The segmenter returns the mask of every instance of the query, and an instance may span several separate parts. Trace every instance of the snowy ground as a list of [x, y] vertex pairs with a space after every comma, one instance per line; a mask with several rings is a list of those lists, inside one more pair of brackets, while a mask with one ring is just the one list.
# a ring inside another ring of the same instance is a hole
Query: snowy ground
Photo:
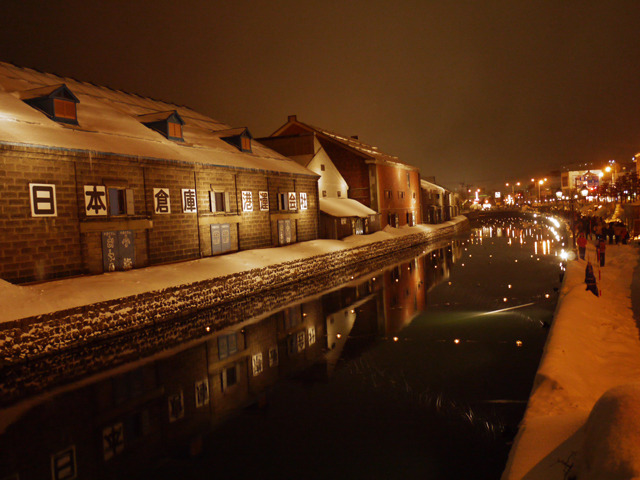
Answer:
[[640, 281], [633, 281], [640, 251], [636, 245], [607, 245], [606, 266], [599, 268], [596, 264], [594, 247], [590, 245], [586, 254], [593, 264], [601, 295], [597, 297], [584, 289], [585, 260], [575, 260], [569, 262], [562, 292], [525, 415], [508, 461], [502, 480], [625, 479], [640, 478], [640, 338], [630, 298], [640, 296]]
[[119, 272], [65, 279], [24, 286], [16, 286], [0, 279], [0, 323], [75, 307], [191, 283], [211, 278], [335, 251], [342, 250], [399, 236], [438, 230], [465, 221], [465, 217], [461, 216], [449, 222], [436, 225], [421, 225], [397, 229], [389, 227], [382, 231], [369, 235], [361, 235], [348, 237], [342, 240], [318, 240], [298, 243], [283, 247], [249, 250], [221, 256]]

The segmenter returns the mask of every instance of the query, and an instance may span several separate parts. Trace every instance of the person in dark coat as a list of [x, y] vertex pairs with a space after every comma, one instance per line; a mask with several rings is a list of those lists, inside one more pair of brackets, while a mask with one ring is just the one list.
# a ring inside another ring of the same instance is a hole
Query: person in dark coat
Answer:
[[626, 226], [623, 225], [621, 228], [621, 240], [622, 244], [626, 245], [629, 237], [629, 234], [627, 229]]
[[586, 290], [592, 292], [594, 295], [599, 296], [599, 294], [595, 276], [594, 273], [592, 264], [588, 261], [585, 271], [585, 276]]

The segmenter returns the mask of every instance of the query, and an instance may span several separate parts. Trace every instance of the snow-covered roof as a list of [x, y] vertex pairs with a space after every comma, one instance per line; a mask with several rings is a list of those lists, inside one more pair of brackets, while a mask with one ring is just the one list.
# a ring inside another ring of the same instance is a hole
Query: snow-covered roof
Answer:
[[167, 120], [173, 115], [175, 115], [180, 118], [176, 111], [171, 111], [159, 112], [140, 115], [136, 118], [142, 123], [148, 123]]
[[[216, 132], [232, 130], [230, 126], [199, 113], [187, 107], [148, 98], [34, 70], [0, 62], [0, 143], [112, 154], [233, 168], [317, 176], [302, 166], [254, 141], [251, 152], [242, 152], [225, 142]], [[25, 103], [21, 98], [25, 91], [37, 89], [45, 91], [63, 84], [78, 98], [77, 111], [78, 125], [61, 124]], [[138, 117], [176, 111], [185, 124], [183, 130], [184, 142], [175, 142], [142, 124]]]
[[241, 135], [246, 133], [249, 136], [253, 138], [247, 127], [237, 127], [226, 130], [222, 130], [214, 132], [212, 134], [218, 137], [223, 138]]
[[358, 153], [362, 156], [369, 159], [389, 163], [398, 164], [418, 171], [417, 168], [401, 160], [396, 156], [382, 152], [376, 147], [363, 142], [356, 137], [352, 137], [341, 135], [323, 128], [317, 127], [300, 121], [294, 117], [290, 117], [290, 123], [294, 122], [298, 125], [311, 132], [315, 132], [321, 138], [329, 139], [342, 145]]
[[446, 188], [431, 182], [429, 182], [423, 179], [420, 180], [421, 186], [422, 188], [429, 189], [435, 189], [445, 193], [446, 189]]
[[360, 217], [362, 218], [377, 214], [378, 213], [356, 200], [347, 198], [320, 198], [319, 204], [321, 212], [322, 212], [335, 217]]

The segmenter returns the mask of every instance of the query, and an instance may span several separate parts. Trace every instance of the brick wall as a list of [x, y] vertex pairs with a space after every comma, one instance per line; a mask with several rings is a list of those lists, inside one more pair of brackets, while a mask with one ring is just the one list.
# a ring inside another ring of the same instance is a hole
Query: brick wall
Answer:
[[[382, 229], [388, 224], [388, 214], [398, 214], [400, 227], [407, 224], [407, 213], [411, 212], [415, 212], [416, 218], [416, 224], [421, 223], [420, 192], [419, 175], [417, 171], [385, 165], [376, 165], [377, 171], [376, 176], [378, 183], [378, 200], [381, 216]], [[385, 190], [391, 193], [390, 198], [385, 194]], [[407, 175], [409, 175], [410, 182], [407, 181]]]
[[[81, 273], [83, 269], [77, 218], [78, 214], [75, 187], [74, 156], [64, 157], [54, 151], [29, 149], [4, 145], [0, 150], [0, 178], [3, 184], [0, 191], [0, 277], [9, 281], [34, 281]], [[55, 184], [56, 189], [57, 217], [31, 217], [31, 209], [29, 183]]]
[[[212, 255], [211, 224], [230, 224], [230, 251], [267, 247], [278, 245], [277, 218], [290, 218], [294, 224], [292, 241], [317, 239], [317, 183], [315, 177], [239, 170], [203, 165], [187, 165], [174, 162], [56, 149], [32, 148], [1, 145], [0, 154], [0, 278], [17, 283], [27, 282], [86, 273], [100, 273], [104, 272], [102, 234], [106, 231], [133, 231], [135, 254], [133, 267], [139, 267]], [[108, 215], [86, 215], [84, 185], [96, 185], [108, 187], [125, 190], [133, 194], [133, 212], [112, 215], [107, 197]], [[53, 184], [56, 189], [57, 217], [31, 217], [29, 183]], [[277, 208], [277, 192], [306, 191], [310, 208], [306, 211], [280, 212]], [[165, 188], [170, 196], [170, 214], [154, 212], [154, 188]], [[224, 212], [211, 212], [211, 191], [228, 192], [228, 209]], [[184, 213], [181, 189], [194, 189], [197, 196], [197, 213]], [[243, 190], [253, 192], [254, 212], [242, 212], [240, 195]], [[269, 191], [270, 211], [259, 211], [258, 191]]]
[[317, 193], [318, 189], [316, 180], [312, 178], [307, 179], [296, 179], [296, 190], [299, 199], [299, 193], [303, 192], [307, 193], [308, 203], [307, 210], [299, 210], [299, 217], [297, 223], [297, 237], [298, 241], [308, 241], [318, 238], [319, 209], [319, 205]]
[[[270, 211], [260, 211], [259, 196], [259, 191], [269, 191], [269, 185], [271, 178], [268, 179], [263, 175], [247, 173], [241, 173], [237, 175], [237, 191], [236, 193], [237, 203], [240, 207], [239, 214], [242, 220], [238, 226], [240, 242], [239, 249], [244, 250], [272, 246], [271, 240]], [[253, 211], [243, 211], [242, 206], [242, 191], [252, 192]], [[270, 208], [276, 209], [277, 204], [273, 203], [270, 194]]]
[[[154, 166], [147, 166], [144, 170], [146, 190], [145, 203], [153, 222], [153, 228], [148, 231], [149, 253], [149, 264], [155, 264], [179, 260], [196, 258], [200, 256], [200, 251], [198, 239], [198, 213], [184, 213], [182, 202], [182, 189], [192, 189], [196, 187], [198, 211], [203, 211], [207, 208], [204, 199], [204, 193], [197, 188], [195, 177], [195, 168], [187, 166]], [[153, 188], [164, 188], [169, 190], [170, 198], [170, 214], [160, 214], [152, 213], [154, 203], [153, 194]]]

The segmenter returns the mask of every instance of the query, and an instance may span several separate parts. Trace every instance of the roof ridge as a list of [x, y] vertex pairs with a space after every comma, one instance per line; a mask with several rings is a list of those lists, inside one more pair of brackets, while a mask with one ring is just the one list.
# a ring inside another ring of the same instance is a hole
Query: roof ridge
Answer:
[[399, 159], [399, 157], [382, 151], [377, 147], [357, 139], [339, 134], [330, 130], [322, 128], [300, 121], [296, 119], [297, 122], [316, 131], [317, 132], [330, 137], [350, 147], [367, 154], [391, 158], [403, 164], [406, 163]]
[[296, 118], [295, 121], [319, 133], [329, 137], [353, 149], [365, 154], [388, 159], [405, 165], [410, 165], [403, 161], [396, 155], [384, 152], [377, 147], [363, 141], [358, 138], [347, 137], [338, 133], [323, 128], [317, 127], [308, 123], [302, 122]]
[[156, 98], [139, 94], [140, 93], [126, 91], [121, 89], [117, 89], [107, 85], [98, 84], [92, 81], [82, 80], [69, 76], [64, 76], [57, 73], [47, 72], [31, 67], [24, 67], [11, 62], [0, 61], [0, 64], [10, 65], [11, 67], [25, 71], [29, 71], [30, 70], [42, 75], [57, 77], [64, 84], [67, 79], [77, 83], [87, 85], [96, 88], [109, 90], [113, 92], [120, 93], [128, 96], [132, 96], [156, 102], [161, 102], [165, 104], [182, 108], [198, 113], [197, 111], [187, 105], [170, 102], [166, 100]]

